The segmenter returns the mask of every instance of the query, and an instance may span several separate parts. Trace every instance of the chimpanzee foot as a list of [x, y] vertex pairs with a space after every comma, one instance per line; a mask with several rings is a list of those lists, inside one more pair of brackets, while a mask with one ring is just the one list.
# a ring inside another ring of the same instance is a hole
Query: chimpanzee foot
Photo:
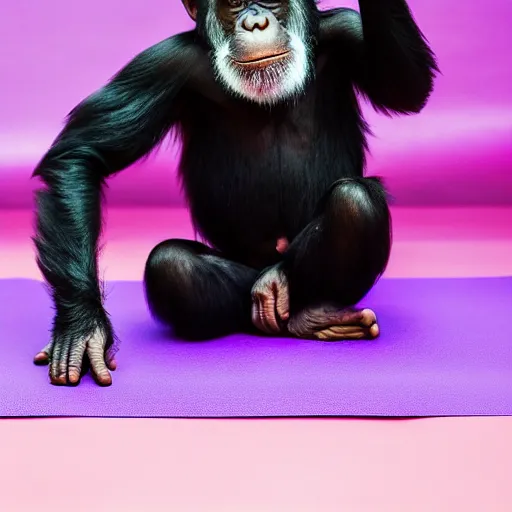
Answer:
[[359, 339], [375, 339], [379, 334], [379, 328], [375, 313], [370, 309], [360, 309], [348, 308], [342, 309], [330, 304], [326, 304], [318, 306], [306, 308], [299, 313], [292, 316], [289, 321], [287, 327], [289, 332], [294, 335], [301, 338], [316, 339], [327, 341], [354, 340]]

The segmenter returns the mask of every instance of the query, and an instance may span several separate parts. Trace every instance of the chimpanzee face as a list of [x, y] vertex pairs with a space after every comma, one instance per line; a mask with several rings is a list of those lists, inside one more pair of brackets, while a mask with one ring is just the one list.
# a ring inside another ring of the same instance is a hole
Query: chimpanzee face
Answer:
[[308, 12], [303, 5], [303, 0], [259, 0], [204, 0], [208, 5], [197, 13], [197, 9], [192, 5], [193, 0], [183, 0], [191, 17], [204, 16], [204, 31], [212, 49], [211, 55], [217, 78], [221, 83], [235, 94], [256, 102], [271, 104], [286, 99], [302, 90], [312, 70]]

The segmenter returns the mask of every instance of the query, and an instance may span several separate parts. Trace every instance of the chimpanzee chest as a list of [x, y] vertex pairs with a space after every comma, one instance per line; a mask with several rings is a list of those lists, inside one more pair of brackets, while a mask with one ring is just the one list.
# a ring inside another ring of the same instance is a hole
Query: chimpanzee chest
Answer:
[[277, 239], [284, 236], [291, 241], [312, 218], [318, 200], [332, 182], [329, 169], [324, 166], [325, 134], [316, 120], [314, 95], [309, 94], [292, 107], [275, 107], [267, 109], [249, 107], [228, 111], [211, 107], [204, 110], [200, 118], [185, 132], [181, 168], [181, 175], [193, 218], [198, 230], [215, 246], [244, 260], [247, 254], [254, 254], [260, 251], [270, 256], [274, 252]]

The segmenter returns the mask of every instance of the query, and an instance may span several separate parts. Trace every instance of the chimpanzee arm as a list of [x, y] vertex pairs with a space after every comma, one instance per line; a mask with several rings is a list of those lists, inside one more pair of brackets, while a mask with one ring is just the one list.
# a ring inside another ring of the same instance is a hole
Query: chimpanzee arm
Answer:
[[71, 111], [64, 128], [35, 170], [34, 175], [41, 178], [45, 186], [36, 196], [37, 216], [35, 241], [38, 265], [51, 290], [55, 308], [51, 342], [34, 360], [38, 364], [50, 362], [50, 379], [53, 384], [75, 384], [79, 381], [84, 357], [88, 359], [97, 381], [105, 386], [111, 383], [109, 369], [114, 369], [113, 356], [115, 350], [114, 335], [108, 316], [103, 307], [102, 291], [99, 283], [97, 263], [98, 240], [101, 228], [101, 192], [104, 179], [112, 174], [125, 168], [150, 152], [179, 119], [179, 99], [187, 83], [194, 61], [190, 57], [191, 38], [189, 33], [168, 38], [139, 54], [102, 88], [87, 98]]
[[438, 69], [435, 57], [426, 40], [414, 20], [405, 0], [359, 0], [360, 14], [351, 9], [335, 9], [323, 13], [321, 21], [321, 40], [331, 54], [335, 55], [341, 66], [346, 65], [354, 80], [356, 86], [371, 102], [376, 110], [389, 114], [393, 112], [407, 114], [419, 112], [425, 105], [433, 88], [434, 76]]

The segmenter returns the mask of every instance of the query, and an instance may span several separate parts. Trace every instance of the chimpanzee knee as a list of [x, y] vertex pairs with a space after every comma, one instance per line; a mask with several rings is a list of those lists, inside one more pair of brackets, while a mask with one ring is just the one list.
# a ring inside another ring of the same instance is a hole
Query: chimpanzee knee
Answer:
[[325, 236], [336, 258], [343, 257], [344, 265], [356, 268], [365, 268], [369, 272], [380, 274], [387, 264], [391, 245], [391, 219], [385, 190], [380, 180], [376, 178], [354, 178], [340, 180], [332, 186], [325, 200], [323, 215], [323, 228]]
[[355, 305], [364, 297], [385, 270], [389, 259], [391, 244], [391, 221], [385, 189], [378, 178], [347, 178], [336, 181], [330, 188], [319, 203], [316, 218], [304, 231], [292, 245], [292, 251], [287, 262], [292, 308], [297, 309], [316, 303], [330, 301], [346, 307]]
[[194, 273], [195, 269], [200, 263], [199, 254], [203, 252], [202, 245], [194, 241], [171, 239], [159, 243], [150, 253], [146, 263], [144, 274], [144, 284], [147, 302], [151, 313], [160, 322], [174, 326], [178, 320], [187, 320], [191, 314], [190, 310], [196, 300], [197, 288]]
[[331, 188], [324, 201], [322, 218], [323, 248], [326, 253], [326, 264], [332, 274], [333, 285], [338, 282], [346, 291], [351, 290], [349, 302], [358, 301], [363, 297], [384, 271], [388, 263], [391, 247], [391, 221], [386, 192], [379, 178], [351, 178], [337, 181]]

